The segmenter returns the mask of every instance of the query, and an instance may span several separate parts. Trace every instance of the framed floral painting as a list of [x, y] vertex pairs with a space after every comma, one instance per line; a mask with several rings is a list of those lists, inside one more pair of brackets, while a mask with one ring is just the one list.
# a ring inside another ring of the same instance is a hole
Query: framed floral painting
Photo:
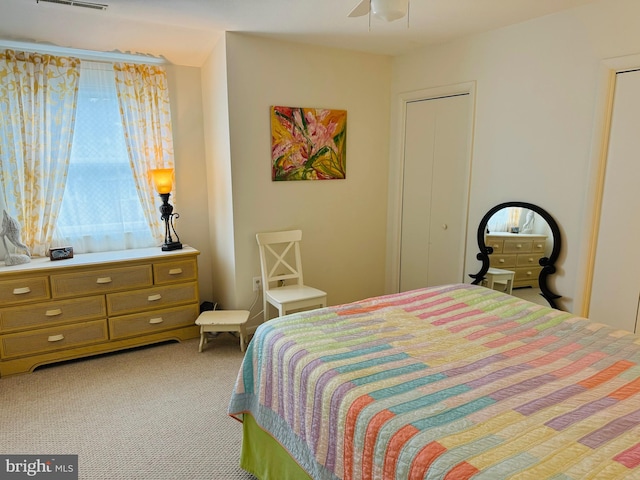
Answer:
[[347, 112], [343, 110], [271, 106], [271, 135], [272, 181], [346, 179], [346, 126]]

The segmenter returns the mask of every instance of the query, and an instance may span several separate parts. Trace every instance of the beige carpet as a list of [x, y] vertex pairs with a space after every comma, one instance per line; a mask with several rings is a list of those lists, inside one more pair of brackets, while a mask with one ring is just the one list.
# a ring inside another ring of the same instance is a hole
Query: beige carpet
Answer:
[[512, 290], [512, 295], [517, 297], [540, 305], [549, 306], [548, 302], [545, 298], [541, 296], [541, 290], [538, 288], [518, 288]]
[[211, 340], [206, 350], [198, 354], [198, 340], [166, 344], [42, 368], [31, 374], [0, 378], [0, 454], [79, 454], [79, 479], [98, 480], [138, 479], [161, 480], [199, 480], [254, 479], [238, 466], [241, 443], [241, 424], [227, 415], [226, 410], [242, 357], [237, 340], [227, 333]]

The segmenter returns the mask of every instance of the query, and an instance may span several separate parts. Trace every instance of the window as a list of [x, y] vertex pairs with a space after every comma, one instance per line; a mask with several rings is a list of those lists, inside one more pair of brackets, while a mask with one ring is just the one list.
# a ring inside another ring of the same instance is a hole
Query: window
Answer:
[[72, 245], [78, 253], [158, 246], [162, 240], [162, 224], [158, 209], [159, 201], [148, 173], [155, 168], [174, 168], [170, 105], [165, 68], [154, 62], [99, 62], [32, 52], [19, 52], [8, 49], [0, 52], [0, 130], [0, 202], [22, 226], [22, 240], [34, 255], [45, 255], [50, 246]]
[[73, 245], [75, 250], [79, 252], [114, 250], [152, 246], [156, 244], [140, 203], [127, 151], [115, 84], [115, 75], [111, 64], [82, 61], [81, 66], [75, 125], [67, 180], [57, 224], [54, 243]]
[[520, 227], [521, 225], [522, 208], [518, 207], [508, 207], [496, 212], [488, 221], [487, 227], [491, 233], [500, 232], [511, 232], [513, 228]]

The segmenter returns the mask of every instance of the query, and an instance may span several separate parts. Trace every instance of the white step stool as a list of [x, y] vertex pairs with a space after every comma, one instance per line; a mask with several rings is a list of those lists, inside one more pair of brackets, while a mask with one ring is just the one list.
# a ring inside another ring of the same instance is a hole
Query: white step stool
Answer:
[[202, 352], [204, 346], [207, 342], [207, 333], [222, 332], [238, 332], [240, 339], [240, 348], [243, 353], [246, 347], [246, 333], [245, 326], [248, 320], [250, 312], [246, 310], [215, 310], [211, 311], [205, 311], [200, 314], [195, 323], [200, 326], [200, 335], [199, 352]]
[[498, 285], [500, 285], [500, 290], [508, 294], [512, 294], [513, 283], [514, 279], [515, 272], [509, 270], [494, 268], [489, 268], [485, 276], [486, 280], [484, 282], [488, 288], [493, 289]]

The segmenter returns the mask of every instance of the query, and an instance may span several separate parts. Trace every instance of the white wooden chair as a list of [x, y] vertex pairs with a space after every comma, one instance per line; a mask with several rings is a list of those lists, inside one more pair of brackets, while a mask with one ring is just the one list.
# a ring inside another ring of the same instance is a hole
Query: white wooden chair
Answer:
[[326, 307], [327, 295], [324, 291], [304, 285], [300, 248], [300, 243], [302, 236], [302, 230], [293, 230], [280, 232], [258, 233], [256, 237], [260, 254], [262, 284], [263, 290], [263, 301], [264, 321], [269, 320], [269, 303], [277, 309], [280, 317], [294, 310], [302, 310], [314, 307]]

